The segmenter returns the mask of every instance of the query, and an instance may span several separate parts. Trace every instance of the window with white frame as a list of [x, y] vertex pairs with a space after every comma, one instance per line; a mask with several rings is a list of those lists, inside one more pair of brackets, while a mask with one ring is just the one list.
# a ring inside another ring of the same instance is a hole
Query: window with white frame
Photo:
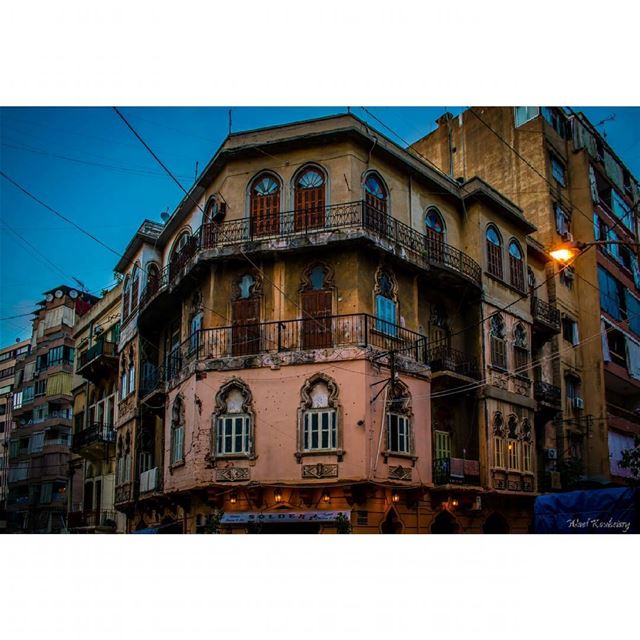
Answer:
[[299, 455], [311, 452], [334, 451], [339, 450], [338, 409], [338, 387], [334, 380], [325, 374], [316, 374], [307, 380], [301, 389]]
[[504, 443], [504, 438], [495, 436], [494, 439], [494, 467], [505, 469]]
[[223, 385], [216, 396], [216, 408], [213, 418], [214, 422], [215, 456], [250, 456], [254, 453], [253, 444], [253, 413], [251, 409], [252, 396], [250, 390], [246, 384], [238, 378], [234, 378]]
[[492, 366], [507, 370], [506, 336], [506, 332], [504, 320], [501, 314], [496, 313], [491, 316], [490, 325], [490, 332], [491, 362]]
[[520, 454], [519, 427], [517, 415], [511, 414], [508, 419], [507, 428], [507, 439], [506, 443], [507, 455], [507, 468], [510, 470], [520, 470]]
[[413, 450], [410, 398], [408, 389], [403, 383], [397, 382], [389, 389], [389, 397], [387, 403], [387, 416], [386, 420], [387, 440], [387, 452], [399, 454], [412, 454]]
[[523, 440], [522, 445], [522, 471], [529, 473], [533, 471], [532, 464], [532, 460], [531, 443]]
[[174, 401], [172, 408], [171, 433], [170, 456], [171, 464], [175, 464], [184, 461], [184, 446], [185, 424], [185, 410], [183, 397], [178, 395]]

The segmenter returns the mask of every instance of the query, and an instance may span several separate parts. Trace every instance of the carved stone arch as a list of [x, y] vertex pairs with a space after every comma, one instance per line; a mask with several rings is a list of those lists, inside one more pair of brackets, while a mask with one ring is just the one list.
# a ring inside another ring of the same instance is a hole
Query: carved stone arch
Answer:
[[519, 434], [519, 420], [516, 414], [511, 413], [508, 417], [507, 426], [507, 437], [510, 439], [517, 439]]
[[328, 389], [327, 406], [331, 408], [338, 409], [339, 388], [334, 379], [324, 373], [316, 373], [306, 380], [301, 390], [301, 402], [300, 406], [302, 410], [314, 408], [314, 399], [311, 394], [318, 383], [324, 383]]
[[533, 430], [532, 432], [532, 426], [529, 417], [524, 417], [521, 422], [521, 439], [530, 443], [532, 439]]
[[460, 526], [454, 515], [448, 509], [444, 509], [436, 515], [431, 524], [430, 531], [434, 534], [455, 534], [460, 532]]
[[407, 415], [409, 417], [413, 417], [412, 409], [411, 394], [409, 389], [405, 383], [398, 379], [389, 389], [388, 401], [387, 402], [389, 409], [396, 413]]
[[491, 316], [490, 325], [490, 332], [491, 336], [501, 339], [505, 339], [506, 331], [504, 318], [501, 313], [495, 313]]
[[246, 276], [250, 276], [253, 280], [250, 290], [249, 298], [257, 298], [262, 296], [263, 292], [263, 278], [260, 272], [255, 269], [249, 269], [243, 273], [233, 281], [232, 298], [232, 302], [241, 299], [244, 280]]
[[239, 413], [253, 414], [253, 400], [252, 393], [249, 386], [240, 377], [233, 377], [221, 385], [215, 397], [215, 415], [227, 413], [228, 408], [227, 403], [227, 399], [230, 392], [234, 390], [238, 390], [242, 398], [242, 402]]
[[385, 534], [399, 534], [403, 533], [405, 526], [398, 513], [395, 507], [392, 505], [387, 510], [383, 518], [380, 523], [379, 528], [380, 533]]
[[492, 425], [494, 435], [501, 437], [504, 437], [504, 419], [503, 415], [501, 411], [495, 411], [493, 416]]
[[526, 349], [528, 344], [528, 333], [523, 323], [518, 321], [515, 325], [513, 331], [514, 346]]
[[171, 406], [171, 427], [174, 428], [178, 426], [183, 426], [185, 423], [185, 401], [183, 393], [178, 393], [174, 399]]
[[482, 530], [484, 534], [506, 534], [510, 532], [510, 528], [507, 519], [499, 512], [495, 511], [488, 516], [483, 525]]
[[[375, 273], [374, 294], [389, 297], [396, 302], [398, 302], [398, 287], [397, 280], [393, 271], [390, 267], [384, 264], [380, 264]], [[390, 287], [387, 288], [385, 280], [385, 275], [388, 279]]]
[[300, 292], [308, 291], [313, 289], [312, 274], [316, 268], [322, 268], [324, 273], [324, 289], [331, 289], [335, 288], [335, 272], [332, 265], [323, 261], [314, 261], [305, 268], [302, 274]]

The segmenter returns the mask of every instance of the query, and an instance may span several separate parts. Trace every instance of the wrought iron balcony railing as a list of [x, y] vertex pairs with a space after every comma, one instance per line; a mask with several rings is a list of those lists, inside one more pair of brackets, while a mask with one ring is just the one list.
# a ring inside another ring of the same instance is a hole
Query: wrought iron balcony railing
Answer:
[[480, 481], [480, 472], [479, 461], [460, 458], [444, 457], [439, 458], [434, 458], [433, 465], [433, 477], [434, 485], [458, 484], [465, 485], [479, 485]]
[[271, 352], [279, 353], [323, 349], [332, 349], [353, 346], [364, 348], [370, 347], [383, 351], [393, 350], [420, 363], [428, 364], [425, 336], [366, 314], [353, 314], [281, 321], [274, 321], [252, 324], [244, 324], [199, 330], [173, 350], [166, 359], [164, 380], [169, 381], [177, 376], [185, 365], [194, 360], [215, 359], [233, 357], [249, 357]]
[[536, 297], [532, 297], [531, 302], [531, 311], [533, 316], [534, 322], [542, 323], [551, 330], [558, 332], [560, 331], [560, 312], [558, 308]]
[[103, 443], [108, 444], [115, 443], [116, 436], [114, 427], [111, 425], [97, 422], [87, 426], [86, 428], [74, 434], [72, 442], [72, 450], [77, 451], [88, 446], [98, 443]]
[[164, 382], [164, 368], [149, 362], [144, 362], [141, 369], [140, 392], [141, 397], [144, 397], [160, 389]]
[[117, 512], [112, 510], [84, 510], [80, 511], [70, 511], [68, 515], [68, 525], [70, 529], [79, 528], [102, 527], [109, 527], [115, 529], [117, 521]]
[[435, 345], [428, 348], [427, 353], [427, 359], [430, 365], [432, 372], [449, 371], [462, 375], [476, 379], [480, 379], [481, 376], [478, 364], [477, 359], [469, 356], [463, 352], [449, 347], [445, 345]]
[[560, 406], [561, 400], [561, 390], [558, 386], [542, 381], [536, 381], [534, 384], [534, 397], [536, 400], [544, 402], [550, 405]]
[[100, 340], [85, 352], [80, 355], [79, 367], [78, 370], [79, 371], [88, 364], [102, 356], [113, 357], [114, 359], [117, 355], [117, 345], [113, 342], [104, 340]]
[[476, 286], [481, 287], [481, 266], [464, 252], [434, 237], [423, 234], [363, 201], [356, 201], [323, 207], [291, 211], [259, 218], [246, 218], [219, 223], [204, 223], [193, 235], [186, 244], [163, 269], [159, 275], [150, 279], [140, 297], [139, 306], [141, 310], [158, 294], [176, 282], [185, 267], [198, 253], [223, 247], [255, 241], [301, 237], [331, 231], [352, 229], [365, 231], [394, 245], [403, 258], [419, 266], [443, 268], [459, 274]]

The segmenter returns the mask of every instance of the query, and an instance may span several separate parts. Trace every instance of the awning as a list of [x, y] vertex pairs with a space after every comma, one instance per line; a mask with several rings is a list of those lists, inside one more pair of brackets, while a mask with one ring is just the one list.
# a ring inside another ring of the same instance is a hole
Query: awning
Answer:
[[139, 530], [134, 531], [131, 533], [136, 534], [155, 534], [159, 533], [159, 529], [160, 528], [157, 527], [153, 528], [147, 528]]
[[241, 524], [257, 522], [264, 523], [281, 523], [304, 522], [329, 522], [336, 521], [341, 515], [350, 520], [351, 510], [343, 510], [341, 511], [284, 511], [262, 512], [232, 512], [224, 513], [220, 521], [221, 524]]
[[586, 490], [540, 496], [536, 498], [534, 506], [534, 525], [536, 533], [640, 533], [640, 489], [633, 487], [621, 487], [617, 488]]

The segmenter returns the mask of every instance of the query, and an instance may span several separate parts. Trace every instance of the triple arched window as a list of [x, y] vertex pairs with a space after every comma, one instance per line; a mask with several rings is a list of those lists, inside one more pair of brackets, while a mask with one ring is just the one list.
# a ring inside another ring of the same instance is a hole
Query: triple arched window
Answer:
[[531, 423], [529, 417], [525, 416], [520, 419], [517, 415], [511, 414], [505, 419], [501, 411], [495, 411], [492, 420], [493, 442], [493, 466], [498, 468], [529, 473], [533, 473], [533, 436]]

